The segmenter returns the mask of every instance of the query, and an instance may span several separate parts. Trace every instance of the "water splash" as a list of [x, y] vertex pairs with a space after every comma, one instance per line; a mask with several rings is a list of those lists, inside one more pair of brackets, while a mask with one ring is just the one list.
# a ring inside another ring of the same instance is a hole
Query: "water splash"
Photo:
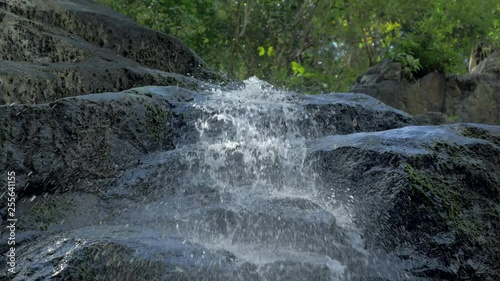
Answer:
[[300, 264], [327, 267], [332, 280], [338, 280], [344, 275], [346, 267], [340, 260], [345, 258], [346, 251], [350, 246], [336, 238], [348, 240], [338, 229], [334, 213], [328, 210], [318, 195], [318, 189], [315, 185], [316, 175], [307, 164], [307, 146], [308, 136], [301, 133], [300, 123], [310, 118], [303, 107], [295, 102], [291, 94], [275, 89], [268, 84], [255, 78], [249, 78], [242, 89], [231, 91], [214, 90], [203, 99], [192, 105], [198, 116], [195, 127], [199, 135], [199, 142], [182, 153], [187, 165], [185, 179], [193, 186], [209, 185], [220, 193], [218, 204], [184, 213], [179, 213], [177, 217], [184, 235], [208, 248], [223, 249], [232, 253], [240, 260], [257, 265], [259, 269], [265, 271], [266, 265], [286, 262], [290, 266]]
[[[382, 271], [374, 271], [372, 257], [365, 249], [361, 235], [354, 222], [351, 201], [335, 197], [335, 191], [320, 185], [308, 154], [308, 143], [322, 134], [323, 129], [315, 122], [307, 122], [311, 113], [301, 101], [301, 96], [279, 90], [256, 78], [250, 78], [241, 89], [226, 91], [216, 89], [207, 93], [190, 105], [197, 142], [180, 143], [174, 151], [164, 152], [162, 161], [164, 168], [155, 179], [165, 192], [154, 202], [147, 205], [142, 212], [135, 212], [136, 218], [149, 218], [150, 222], [167, 233], [176, 233], [187, 242], [199, 244], [210, 250], [226, 252], [235, 263], [235, 270], [243, 273], [241, 280], [361, 280], [359, 276], [380, 276]], [[303, 124], [311, 124], [305, 132]], [[250, 278], [242, 272], [255, 274]], [[397, 277], [385, 280], [404, 280]]]
[[306, 113], [296, 105], [290, 102], [290, 95], [275, 89], [256, 78], [252, 78], [246, 81], [243, 89], [235, 91], [226, 91], [214, 90], [208, 99], [194, 104], [194, 108], [202, 113], [196, 124], [200, 139], [201, 149], [196, 159], [192, 159], [191, 164], [196, 160], [201, 160], [202, 170], [198, 175], [200, 181], [205, 181], [207, 177], [215, 182], [221, 188], [225, 189], [230, 188], [238, 190], [244, 187], [254, 189], [259, 189], [263, 192], [303, 192], [310, 193], [315, 190], [308, 189], [305, 181], [310, 175], [305, 176], [304, 163], [307, 151], [305, 137], [300, 134], [300, 129], [297, 121], [308, 118]]

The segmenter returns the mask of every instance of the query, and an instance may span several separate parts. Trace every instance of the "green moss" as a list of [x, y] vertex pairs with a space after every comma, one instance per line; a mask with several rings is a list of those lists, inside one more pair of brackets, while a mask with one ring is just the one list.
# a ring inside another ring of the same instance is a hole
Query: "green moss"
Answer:
[[455, 157], [460, 158], [465, 156], [464, 153], [467, 149], [467, 148], [461, 145], [452, 144], [442, 141], [438, 141], [431, 147], [431, 151], [436, 154], [440, 154], [445, 153], [452, 157]]
[[408, 179], [410, 183], [410, 196], [413, 202], [419, 205], [414, 207], [422, 208], [423, 205], [428, 212], [438, 212], [441, 218], [446, 224], [448, 230], [453, 232], [458, 235], [464, 235], [476, 242], [482, 244], [486, 242], [482, 234], [481, 220], [471, 215], [468, 209], [467, 202], [471, 202], [471, 196], [474, 202], [481, 199], [468, 193], [457, 186], [451, 186], [444, 181], [440, 175], [422, 171], [407, 163], [405, 169], [408, 175]]
[[147, 124], [146, 124], [148, 131], [153, 138], [155, 142], [160, 142], [166, 136], [165, 126], [168, 120], [169, 114], [157, 105], [148, 104], [146, 107]]
[[460, 116], [456, 115], [452, 115], [454, 116], [449, 116], [447, 117], [449, 122], [455, 123], [456, 122], [460, 119]]
[[481, 139], [493, 142], [499, 144], [500, 142], [500, 138], [492, 136], [488, 131], [480, 128], [474, 127], [467, 127], [460, 132], [465, 137]]
[[5, 118], [0, 121], [0, 147], [2, 147], [4, 143], [12, 137], [12, 126], [9, 118]]
[[426, 177], [422, 176], [414, 167], [407, 163], [405, 169], [408, 174], [408, 178], [410, 182], [410, 195], [413, 201], [415, 201], [418, 203], [430, 203], [429, 194], [425, 193], [429, 188], [429, 184]]
[[74, 210], [73, 204], [75, 203], [62, 196], [57, 196], [53, 195], [43, 198], [36, 198], [31, 206], [30, 205], [22, 216], [23, 219], [20, 222], [20, 229], [33, 230], [39, 230], [46, 231], [51, 225], [59, 223], [65, 218], [68, 212]]

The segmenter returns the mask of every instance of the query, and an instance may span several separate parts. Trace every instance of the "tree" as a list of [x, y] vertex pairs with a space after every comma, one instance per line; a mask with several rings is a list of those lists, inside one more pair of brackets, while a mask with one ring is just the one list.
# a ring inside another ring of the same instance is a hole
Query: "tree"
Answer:
[[221, 0], [204, 0], [198, 1], [176, 0], [99, 0], [105, 4], [145, 26], [165, 32], [181, 39], [201, 56], [215, 69], [235, 79], [243, 79], [255, 75], [276, 85], [309, 92], [346, 91], [358, 75], [385, 57], [401, 60], [407, 67], [408, 77], [419, 77], [432, 71], [461, 73], [465, 71], [466, 60], [472, 47], [480, 40], [500, 45], [500, 3], [496, 0], [471, 1], [467, 0], [424, 0], [414, 1], [392, 0], [244, 0], [237, 1]]

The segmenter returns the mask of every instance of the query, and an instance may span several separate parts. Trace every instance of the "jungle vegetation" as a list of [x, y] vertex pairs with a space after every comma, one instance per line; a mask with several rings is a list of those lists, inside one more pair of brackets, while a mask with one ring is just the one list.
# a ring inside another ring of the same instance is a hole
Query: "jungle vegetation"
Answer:
[[338, 91], [347, 91], [355, 79], [370, 66], [385, 58], [401, 61], [408, 79], [418, 78], [429, 72], [460, 73], [466, 72], [467, 59], [473, 46], [480, 41], [500, 45], [500, 0], [421, 0], [415, 1], [397, 0], [233, 0], [97, 0], [129, 17], [141, 25], [164, 32], [180, 39], [202, 57], [215, 70], [236, 80], [256, 76], [273, 84], [295, 90], [306, 91], [312, 93]]

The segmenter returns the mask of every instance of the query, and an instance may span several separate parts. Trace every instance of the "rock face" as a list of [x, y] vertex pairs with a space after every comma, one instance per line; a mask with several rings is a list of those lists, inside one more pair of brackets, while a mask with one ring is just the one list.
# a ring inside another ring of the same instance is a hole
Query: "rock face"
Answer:
[[[402, 78], [399, 63], [385, 60], [369, 69], [366, 73], [360, 76], [351, 89], [351, 92], [364, 93], [376, 98], [388, 105], [407, 112], [412, 115], [428, 115], [427, 112], [440, 112], [449, 118], [441, 124], [449, 122], [470, 122], [492, 124], [500, 124], [500, 86], [499, 69], [500, 63], [498, 59], [500, 52], [495, 52], [477, 66], [469, 75], [446, 75], [438, 73], [431, 73], [412, 83]], [[434, 124], [424, 117], [419, 117], [420, 124]]]
[[[258, 81], [247, 81], [245, 88], [229, 91], [225, 89], [192, 91], [176, 87], [141, 87], [122, 92], [71, 97], [45, 104], [0, 106], [1, 170], [16, 170], [17, 192], [17, 275], [7, 275], [5, 263], [0, 265], [0, 280], [31, 280], [38, 279], [73, 280], [113, 279], [118, 276], [123, 280], [371, 280], [496, 280], [500, 271], [498, 261], [500, 185], [500, 128], [493, 126], [460, 124], [443, 126], [413, 127], [408, 115], [361, 94], [336, 94], [309, 96], [282, 93]], [[3, 255], [9, 250], [3, 243], [0, 251]]]
[[[331, 275], [343, 274], [344, 263], [368, 275], [356, 249], [348, 243], [348, 239], [336, 225], [334, 216], [313, 200], [290, 197], [276, 198], [260, 195], [260, 188], [247, 190], [251, 204], [242, 209], [229, 197], [241, 194], [239, 186], [261, 181], [267, 188], [294, 179], [303, 181], [300, 159], [304, 159], [306, 148], [303, 138], [323, 137], [328, 134], [349, 134], [360, 130], [375, 131], [400, 127], [411, 124], [411, 119], [404, 113], [384, 106], [368, 96], [341, 94], [318, 96], [302, 96], [284, 95], [274, 91], [269, 94], [260, 85], [247, 86], [246, 94], [255, 96], [238, 98], [238, 92], [195, 92], [175, 87], [154, 87], [138, 88], [119, 93], [109, 93], [72, 97], [45, 104], [1, 106], [1, 170], [16, 170], [18, 218], [17, 234], [18, 260], [16, 280], [55, 278], [61, 280], [80, 280], [121, 276], [127, 280], [304, 280], [329, 280]], [[254, 255], [269, 258], [264, 264], [253, 259]], [[228, 244], [218, 241], [218, 237], [233, 240]], [[267, 225], [268, 231], [262, 231], [258, 221]], [[278, 256], [268, 250], [277, 246]], [[223, 243], [215, 249], [210, 243]], [[68, 263], [67, 267], [60, 263], [61, 259]], [[1, 253], [8, 249], [2, 244]]]
[[[500, 267], [497, 262], [500, 257], [500, 250], [495, 245], [500, 243], [500, 168], [500, 128], [496, 126], [457, 124], [444, 126], [409, 127], [381, 132], [331, 136], [319, 140], [313, 145], [311, 156], [315, 161], [327, 195], [336, 190], [335, 196], [339, 201], [349, 197], [360, 222], [365, 228], [365, 238], [369, 244], [378, 246], [394, 253], [412, 264], [409, 270], [413, 275], [434, 278], [433, 280], [497, 280], [500, 276]], [[331, 165], [331, 163], [343, 163], [340, 165]]]
[[[21, 190], [21, 194], [39, 194], [46, 191], [57, 192], [53, 187], [62, 187], [69, 190], [82, 179], [92, 180], [109, 178], [147, 153], [169, 150], [187, 139], [192, 143], [197, 140], [193, 119], [199, 118], [197, 111], [193, 110], [191, 103], [196, 99], [202, 99], [203, 95], [183, 88], [151, 86], [131, 89], [123, 92], [95, 94], [62, 99], [47, 104], [2, 106], [0, 113], [1, 169], [11, 168], [25, 175], [32, 171], [30, 178], [17, 177], [22, 186], [28, 185], [28, 191]], [[406, 114], [383, 105], [376, 100], [364, 95], [337, 94], [330, 98], [297, 96], [292, 99], [304, 104], [312, 118], [300, 121], [300, 133], [314, 136], [330, 134], [345, 134], [360, 131], [377, 131], [400, 127], [411, 124], [411, 118]], [[321, 126], [321, 131], [313, 130]]]
[[485, 73], [498, 74], [500, 73], [500, 61], [497, 60], [500, 58], [500, 49], [490, 44], [485, 44], [484, 42], [480, 42], [472, 51], [470, 61], [473, 62], [469, 64], [469, 72], [475, 74]]
[[[44, 104], [3, 106], [0, 115], [2, 127], [1, 148], [0, 152], [2, 159], [0, 163], [2, 170], [8, 167], [17, 171], [21, 174], [18, 178], [22, 186], [29, 184], [26, 190], [19, 190], [21, 197], [25, 192], [39, 194], [53, 188], [70, 190], [81, 180], [92, 180], [108, 178], [144, 154], [152, 151], [172, 149], [181, 131], [174, 129], [182, 124], [182, 103], [194, 99], [190, 91], [173, 86], [168, 88], [169, 96], [165, 97], [151, 94], [147, 88], [140, 88], [118, 93], [105, 93], [67, 98]], [[22, 175], [26, 175], [33, 172], [28, 182]], [[172, 111], [175, 103], [176, 111]]]
[[500, 50], [495, 52], [494, 52], [487, 57], [475, 67], [471, 70], [471, 74], [488, 74], [497, 79], [500, 79]]
[[134, 87], [148, 85], [178, 85], [192, 88], [197, 86], [196, 81], [177, 74], [208, 80], [220, 80], [194, 52], [177, 39], [162, 33], [138, 26], [127, 18], [89, 0], [73, 0], [21, 1], [7, 0], [0, 3], [0, 104], [21, 103], [29, 104], [50, 102], [65, 97], [93, 93], [124, 90]]
[[[439, 126], [412, 126], [447, 122], [454, 113], [459, 120], [494, 123], [498, 121], [497, 80], [494, 56], [477, 67], [477, 73], [462, 77], [431, 74], [412, 85], [401, 79], [401, 65], [386, 60], [358, 79], [356, 89], [415, 114], [428, 111], [413, 118], [365, 94], [300, 95], [281, 91], [253, 77], [240, 85], [222, 86], [201, 80], [218, 79], [188, 47], [166, 35], [138, 27], [127, 19], [88, 0], [0, 1], [0, 147], [0, 171], [15, 171], [15, 185], [7, 176], [0, 177], [1, 226], [15, 216], [15, 273], [8, 273], [13, 264], [0, 263], [0, 280], [228, 280], [254, 281], [280, 280], [419, 281], [454, 280], [500, 280], [500, 126], [476, 124], [451, 124]], [[5, 258], [12, 248], [6, 242], [13, 229], [1, 232], [0, 254]], [[15, 198], [15, 213], [4, 204]], [[169, 85], [129, 88], [147, 84]]]

